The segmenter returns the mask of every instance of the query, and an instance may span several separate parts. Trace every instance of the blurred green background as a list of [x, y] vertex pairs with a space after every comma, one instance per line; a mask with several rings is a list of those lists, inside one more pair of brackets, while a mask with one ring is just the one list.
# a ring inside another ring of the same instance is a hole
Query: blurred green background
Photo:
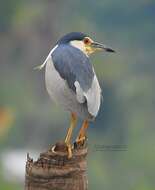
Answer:
[[[45, 59], [48, 53], [60, 36], [72, 31], [79, 31], [87, 33], [93, 38], [110, 46], [116, 50], [118, 54], [99, 54], [92, 56], [92, 60], [103, 91], [104, 102], [102, 104], [100, 112], [94, 123], [90, 126], [88, 134], [89, 151], [88, 164], [89, 190], [98, 190], [102, 189], [111, 190], [155, 190], [155, 125], [155, 22], [155, 1], [151, 0], [140, 0], [134, 1], [120, 0], [114, 1], [110, 0], [98, 1], [90, 0], [80, 1], [65, 0], [67, 1], [53, 0], [29, 0], [25, 1], [21, 0], [0, 0], [0, 114], [0, 190], [18, 190], [23, 189], [24, 169], [24, 161], [27, 152], [37, 157], [40, 151], [44, 151], [51, 144], [64, 137], [67, 128], [69, 124], [69, 114], [65, 112], [59, 107], [52, 103], [46, 91], [44, 81], [44, 70], [40, 71], [33, 70], [34, 67], [42, 63]], [[126, 146], [126, 150], [118, 149], [104, 148], [115, 146], [121, 147]]]

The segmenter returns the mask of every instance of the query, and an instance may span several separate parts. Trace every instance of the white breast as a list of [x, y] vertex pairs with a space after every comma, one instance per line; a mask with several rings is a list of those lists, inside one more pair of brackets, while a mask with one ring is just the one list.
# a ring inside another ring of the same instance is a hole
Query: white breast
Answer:
[[59, 74], [56, 70], [53, 64], [51, 56], [47, 59], [45, 74], [45, 81], [47, 90], [51, 98], [56, 102], [57, 102], [62, 99], [62, 95], [65, 93], [63, 93], [65, 90], [65, 85], [66, 87], [65, 81], [61, 78]]
[[79, 108], [78, 101], [77, 101], [75, 93], [69, 88], [65, 80], [62, 78], [61, 77], [55, 68], [51, 57], [49, 57], [48, 61], [47, 59], [45, 74], [45, 81], [47, 90], [51, 98], [64, 109], [67, 110], [74, 112], [74, 111], [76, 112]]

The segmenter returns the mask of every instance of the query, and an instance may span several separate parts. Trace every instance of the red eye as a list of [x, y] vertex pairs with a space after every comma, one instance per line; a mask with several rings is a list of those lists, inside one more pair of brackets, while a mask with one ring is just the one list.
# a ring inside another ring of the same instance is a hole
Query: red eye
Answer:
[[84, 39], [84, 44], [89, 44], [90, 42], [91, 41], [87, 38]]

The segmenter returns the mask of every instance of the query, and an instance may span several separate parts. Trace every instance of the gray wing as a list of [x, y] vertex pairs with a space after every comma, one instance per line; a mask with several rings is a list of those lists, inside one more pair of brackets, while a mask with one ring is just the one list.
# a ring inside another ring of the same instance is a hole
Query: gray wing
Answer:
[[65, 45], [58, 47], [52, 54], [52, 58], [54, 65], [56, 69], [59, 73], [62, 78], [67, 81], [69, 87], [75, 92], [76, 90], [75, 84], [74, 86], [75, 81], [78, 81], [80, 84], [81, 88], [85, 91], [87, 91], [91, 86], [93, 79], [94, 75], [92, 66], [87, 56], [82, 52], [76, 48], [66, 45]]
[[100, 101], [100, 88], [95, 74], [91, 63], [90, 62], [88, 57], [81, 51], [76, 48], [69, 46], [64, 45], [56, 48], [56, 49], [52, 54], [52, 58], [54, 65], [56, 69], [59, 73], [62, 78], [66, 81], [70, 89], [72, 89], [76, 94], [77, 100], [81, 103], [87, 102], [88, 110], [91, 114], [96, 116], [99, 109]]

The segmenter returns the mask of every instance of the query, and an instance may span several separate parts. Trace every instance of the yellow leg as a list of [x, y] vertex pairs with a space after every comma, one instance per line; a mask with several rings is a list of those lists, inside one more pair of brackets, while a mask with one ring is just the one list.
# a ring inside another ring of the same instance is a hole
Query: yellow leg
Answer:
[[67, 132], [66, 139], [65, 137], [65, 142], [67, 146], [68, 152], [68, 158], [71, 158], [72, 156], [72, 151], [71, 140], [74, 127], [75, 128], [77, 121], [77, 117], [75, 113], [71, 113], [71, 121], [70, 126]]
[[88, 127], [88, 123], [89, 124], [87, 120], [84, 120], [84, 121], [78, 135], [76, 139], [76, 143], [81, 144], [82, 142], [82, 145], [85, 140], [86, 138], [86, 131]]

